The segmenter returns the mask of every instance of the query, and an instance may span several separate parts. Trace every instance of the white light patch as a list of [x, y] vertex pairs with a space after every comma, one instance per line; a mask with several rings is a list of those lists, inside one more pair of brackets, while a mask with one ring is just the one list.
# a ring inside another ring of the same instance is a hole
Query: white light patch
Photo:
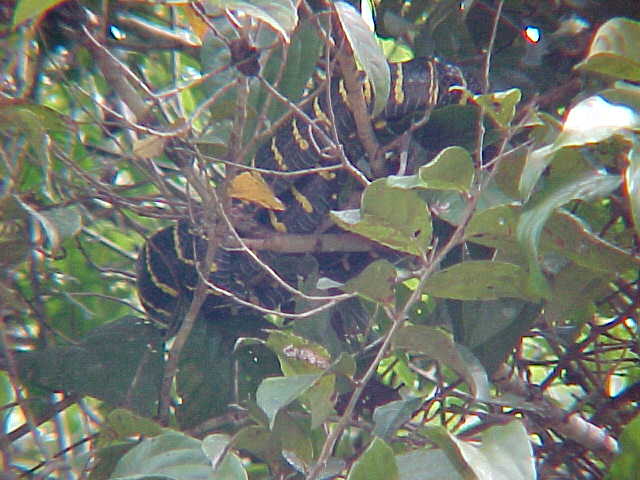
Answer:
[[361, 0], [361, 15], [363, 19], [371, 31], [375, 31], [374, 7], [372, 0]]
[[538, 43], [541, 39], [541, 31], [538, 27], [529, 25], [523, 29], [523, 33], [526, 40], [530, 43], [534, 44]]
[[575, 105], [569, 112], [563, 127], [563, 131], [585, 131], [597, 129], [602, 129], [613, 130], [611, 129], [638, 128], [640, 125], [640, 116], [635, 111], [628, 107], [623, 105], [616, 105], [608, 102], [600, 96], [593, 96]]

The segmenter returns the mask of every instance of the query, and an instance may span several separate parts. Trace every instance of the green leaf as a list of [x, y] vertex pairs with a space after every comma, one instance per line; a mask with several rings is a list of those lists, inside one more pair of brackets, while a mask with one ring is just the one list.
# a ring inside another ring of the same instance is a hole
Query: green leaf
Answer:
[[608, 480], [637, 480], [640, 469], [640, 417], [636, 417], [623, 430], [620, 440], [622, 451], [616, 458], [611, 466], [606, 478]]
[[500, 205], [478, 212], [472, 216], [465, 230], [465, 239], [478, 244], [494, 248], [512, 248], [517, 245], [515, 234], [521, 208], [515, 204], [509, 204], [507, 205]]
[[368, 185], [363, 194], [361, 210], [332, 211], [331, 215], [333, 219], [341, 228], [361, 235], [393, 249], [416, 255], [420, 255], [427, 251], [431, 240], [432, 230], [431, 218], [426, 204], [416, 192], [394, 188], [388, 185], [385, 179], [379, 179]]
[[595, 235], [581, 219], [565, 211], [556, 211], [550, 217], [541, 235], [540, 245], [543, 250], [552, 250], [557, 251], [577, 264], [598, 271], [606, 273], [624, 273], [630, 269], [640, 267], [640, 259], [631, 253], [620, 248]]
[[473, 356], [456, 345], [450, 335], [437, 328], [420, 325], [407, 325], [399, 329], [393, 340], [393, 346], [397, 349], [425, 355], [452, 369], [464, 378], [476, 398], [484, 399], [489, 397], [489, 384], [487, 375], [483, 368]]
[[207, 0], [209, 4], [221, 8], [232, 10], [239, 10], [250, 16], [266, 23], [279, 33], [288, 42], [290, 32], [294, 29], [297, 24], [298, 20], [297, 10], [293, 2], [289, 0], [253, 0], [249, 1], [239, 0]]
[[7, 195], [0, 199], [0, 267], [4, 269], [8, 269], [19, 264], [25, 259], [30, 250], [30, 216], [27, 211], [23, 208], [23, 202], [16, 197], [11, 195]]
[[361, 273], [347, 282], [344, 288], [345, 292], [352, 292], [357, 293], [363, 297], [378, 303], [390, 305], [395, 301], [394, 288], [397, 277], [397, 272], [394, 266], [386, 260], [378, 260], [368, 265]]
[[[286, 50], [286, 58], [284, 55], [285, 49], [282, 45], [272, 52], [262, 70], [264, 78], [274, 85], [281, 94], [292, 102], [297, 103], [301, 98], [309, 81], [317, 67], [317, 62], [322, 50], [322, 43], [317, 30], [317, 24], [312, 21], [306, 20], [300, 23], [292, 35], [290, 44]], [[287, 105], [278, 101], [271, 101], [268, 111], [267, 116], [271, 121], [275, 121], [290, 110]], [[256, 106], [256, 111], [261, 111], [263, 105], [269, 95], [265, 88], [260, 88], [257, 93]], [[283, 68], [282, 62], [286, 62]]]
[[190, 428], [202, 422], [211, 417], [223, 414], [227, 406], [233, 400], [233, 351], [235, 338], [225, 337], [212, 322], [198, 321], [195, 325], [184, 348], [180, 358], [178, 374], [176, 380], [177, 393], [182, 399], [181, 403], [176, 407], [176, 416], [181, 428]]
[[390, 186], [405, 189], [420, 188], [442, 190], [454, 190], [462, 192], [468, 192], [472, 186], [475, 174], [472, 157], [463, 147], [452, 146], [443, 150], [427, 165], [420, 167], [417, 175], [407, 176], [389, 176], [386, 181]]
[[502, 298], [497, 300], [481, 301], [464, 301], [459, 316], [455, 314], [456, 310], [450, 309], [450, 313], [453, 317], [455, 336], [456, 343], [463, 345], [470, 350], [490, 376], [505, 361], [515, 346], [519, 344], [521, 337], [538, 317], [541, 309], [540, 304], [526, 301], [516, 298]]
[[289, 331], [274, 330], [271, 331], [267, 340], [267, 345], [278, 357], [282, 372], [287, 376], [311, 374], [319, 374], [326, 370], [331, 364], [331, 357], [325, 348], [321, 345], [312, 342]]
[[541, 192], [531, 206], [527, 207], [520, 217], [517, 228], [517, 236], [518, 240], [526, 251], [529, 263], [529, 276], [526, 290], [530, 295], [546, 297], [550, 296], [548, 286], [538, 261], [538, 249], [540, 237], [544, 226], [553, 212], [558, 208], [572, 200], [577, 199], [585, 200], [592, 197], [606, 195], [619, 186], [621, 180], [619, 176], [602, 174], [598, 172], [590, 172], [555, 188], [551, 187], [546, 191]]
[[390, 89], [390, 70], [385, 56], [372, 31], [356, 9], [351, 5], [341, 1], [334, 3], [338, 18], [346, 39], [352, 49], [358, 65], [364, 69], [368, 80], [373, 85], [374, 103], [372, 114], [373, 118], [383, 111], [387, 103]]
[[519, 298], [526, 294], [522, 290], [526, 282], [526, 273], [520, 266], [510, 263], [485, 260], [476, 260], [459, 263], [435, 273], [425, 282], [424, 292], [437, 297], [464, 300], [490, 300], [505, 297], [514, 297]]
[[374, 425], [373, 434], [384, 439], [392, 439], [395, 435], [398, 428], [411, 419], [416, 410], [422, 405], [423, 399], [419, 397], [411, 397], [404, 399], [390, 402], [380, 406], [375, 409], [373, 416]]
[[[202, 441], [202, 450], [209, 459], [212, 465], [216, 465], [214, 478], [221, 480], [247, 480], [248, 476], [241, 460], [235, 453], [228, 451], [230, 441], [230, 437], [223, 434], [215, 434], [206, 436]], [[225, 456], [220, 460], [223, 455]]]
[[105, 420], [99, 436], [99, 444], [105, 446], [114, 441], [121, 441], [133, 436], [142, 435], [147, 437], [156, 436], [162, 433], [163, 428], [150, 419], [139, 416], [125, 409], [119, 408], [110, 412]]
[[304, 375], [297, 375], [286, 377], [274, 377], [264, 379], [258, 388], [256, 395], [256, 400], [259, 406], [268, 416], [271, 428], [273, 427], [276, 416], [280, 410], [284, 408], [294, 401], [298, 399], [314, 385], [322, 375], [319, 374], [308, 374]]
[[482, 443], [479, 448], [468, 442], [461, 441], [441, 427], [431, 426], [424, 427], [422, 431], [443, 450], [460, 475], [466, 479], [491, 480], [534, 480], [536, 476], [531, 447], [526, 430], [520, 421], [513, 421], [508, 424], [493, 427], [486, 430], [482, 436]]
[[33, 19], [45, 13], [47, 10], [65, 2], [67, 0], [18, 0], [14, 11], [13, 28], [28, 20]]
[[640, 114], [636, 111], [640, 106], [640, 94], [636, 88], [619, 87], [614, 89], [605, 90], [598, 95], [590, 97], [576, 104], [569, 112], [562, 130], [553, 143], [534, 150], [530, 153], [523, 168], [519, 183], [519, 191], [522, 198], [528, 199], [546, 168], [552, 163], [557, 164], [578, 162], [584, 155], [582, 147], [589, 145], [594, 145], [620, 137], [621, 141], [618, 149], [622, 151], [627, 148], [626, 142], [629, 136], [629, 131], [640, 128]]
[[[176, 480], [221, 480], [225, 478], [214, 473], [209, 459], [203, 451], [201, 441], [178, 432], [169, 432], [159, 436], [146, 439], [127, 453], [120, 461], [113, 472], [111, 478], [121, 480], [148, 478], [162, 478]], [[225, 477], [230, 479], [238, 477]]]
[[585, 60], [577, 65], [576, 68], [588, 71], [609, 75], [621, 79], [640, 81], [640, 22], [631, 19], [618, 17], [609, 20], [600, 26], [592, 42], [590, 50]]
[[509, 127], [515, 115], [517, 105], [521, 99], [521, 91], [515, 88], [506, 91], [474, 96], [474, 101], [483, 107], [484, 112], [488, 114], [494, 121], [504, 128]]
[[399, 480], [398, 469], [392, 448], [385, 443], [382, 439], [376, 437], [362, 454], [354, 463], [347, 477], [347, 480]]
[[150, 323], [134, 317], [125, 317], [94, 329], [77, 344], [64, 346], [52, 346], [43, 350], [27, 352], [17, 352], [20, 375], [23, 379], [55, 391], [63, 391], [93, 396], [114, 405], [126, 406], [143, 415], [150, 415], [155, 412], [162, 372], [163, 355], [162, 332]]
[[[283, 411], [277, 418], [276, 422], [273, 428], [273, 437], [271, 440], [280, 444], [282, 455], [300, 471], [304, 472], [308, 470], [313, 458], [313, 449], [311, 431], [307, 419], [297, 419], [289, 415]], [[311, 425], [311, 429], [316, 428]]]
[[629, 164], [624, 174], [624, 178], [626, 190], [631, 208], [631, 211], [636, 233], [640, 235], [640, 153], [638, 150], [638, 144], [629, 153]]
[[464, 480], [463, 478], [453, 466], [444, 452], [438, 449], [420, 449], [396, 456], [396, 460], [399, 470], [400, 480]]

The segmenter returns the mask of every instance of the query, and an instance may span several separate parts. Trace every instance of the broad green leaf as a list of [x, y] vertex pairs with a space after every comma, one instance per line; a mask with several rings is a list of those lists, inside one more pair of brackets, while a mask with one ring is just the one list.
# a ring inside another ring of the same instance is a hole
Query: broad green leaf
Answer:
[[517, 224], [521, 208], [515, 204], [509, 204], [507, 205], [500, 205], [478, 212], [472, 216], [465, 230], [465, 239], [472, 242], [482, 245], [495, 248], [513, 248], [517, 243], [515, 236]]
[[420, 325], [408, 325], [402, 327], [393, 338], [393, 345], [395, 349], [412, 352], [424, 355], [439, 362], [455, 371], [464, 378], [476, 398], [488, 398], [489, 386], [487, 375], [483, 368], [473, 356], [458, 347], [449, 334], [437, 328]]
[[517, 105], [521, 99], [521, 91], [515, 88], [506, 91], [474, 96], [474, 101], [482, 107], [484, 112], [488, 114], [494, 121], [504, 128], [509, 127], [515, 115]]
[[331, 357], [325, 348], [321, 345], [312, 342], [289, 331], [283, 330], [274, 330], [270, 332], [266, 344], [278, 357], [282, 372], [287, 376], [310, 374], [319, 374], [326, 370], [331, 365]]
[[368, 185], [363, 194], [361, 210], [332, 211], [331, 215], [334, 220], [341, 228], [358, 234], [394, 249], [415, 255], [419, 255], [427, 251], [431, 240], [432, 230], [431, 218], [426, 204], [416, 192], [391, 187], [386, 183], [386, 179], [379, 179]]
[[616, 458], [611, 466], [606, 478], [608, 480], [637, 480], [640, 469], [640, 417], [636, 417], [623, 430], [620, 440], [622, 451]]
[[264, 379], [258, 388], [256, 395], [256, 400], [259, 406], [268, 416], [271, 428], [273, 426], [278, 412], [300, 397], [312, 387], [318, 380], [322, 376], [319, 374], [308, 374], [304, 375], [297, 375], [286, 377], [274, 377]]
[[632, 216], [636, 232], [640, 235], [640, 153], [638, 150], [638, 144], [629, 153], [629, 165], [625, 171], [624, 178], [627, 193], [631, 209]]
[[[309, 80], [317, 68], [317, 62], [322, 49], [322, 43], [318, 33], [317, 26], [313, 21], [305, 20], [299, 24], [292, 34], [290, 45], [286, 49], [286, 58], [284, 54], [284, 49], [281, 45], [270, 55], [262, 70], [263, 77], [274, 85], [281, 94], [292, 102], [297, 103], [301, 98]], [[281, 102], [272, 100], [267, 113], [268, 118], [274, 121], [288, 111], [289, 107]], [[257, 93], [255, 103], [257, 111], [261, 111], [262, 106], [269, 96], [264, 88], [260, 88]]]
[[328, 416], [335, 414], [334, 406], [336, 386], [336, 376], [333, 374], [326, 374], [316, 381], [305, 393], [301, 395], [300, 400], [311, 413], [311, 428], [315, 429], [321, 426]]
[[23, 207], [23, 202], [16, 197], [9, 195], [0, 198], [0, 266], [4, 270], [16, 266], [26, 259], [27, 255], [30, 250], [30, 243], [29, 239], [30, 233], [30, 215]]
[[475, 173], [472, 159], [468, 152], [462, 147], [453, 146], [443, 150], [427, 165], [420, 167], [417, 175], [407, 176], [391, 176], [387, 178], [387, 182], [390, 186], [405, 189], [420, 188], [442, 190], [454, 190], [462, 192], [468, 192], [473, 184]]
[[345, 292], [352, 292], [357, 293], [363, 297], [376, 302], [389, 305], [393, 303], [394, 299], [394, 287], [397, 280], [397, 272], [394, 266], [386, 260], [377, 260], [369, 265], [357, 276], [347, 282], [344, 288]]
[[376, 40], [374, 34], [357, 10], [352, 5], [338, 0], [334, 5], [345, 37], [352, 49], [359, 66], [365, 71], [368, 80], [373, 85], [374, 101], [372, 116], [377, 116], [386, 106], [390, 88], [390, 72], [388, 63], [380, 46]]
[[536, 476], [533, 454], [526, 430], [520, 421], [515, 420], [507, 424], [489, 428], [483, 433], [481, 446], [477, 447], [472, 443], [461, 441], [441, 427], [430, 426], [424, 427], [423, 432], [443, 450], [460, 475], [466, 479], [489, 480], [534, 480]]
[[611, 290], [610, 283], [616, 275], [614, 269], [607, 272], [594, 270], [571, 262], [550, 280], [552, 296], [545, 304], [545, 318], [549, 319], [550, 323], [555, 323], [559, 325], [565, 325], [570, 324], [579, 327], [586, 321], [593, 318], [594, 310], [593, 302], [606, 296]]
[[560, 186], [541, 192], [531, 206], [527, 207], [520, 217], [517, 228], [517, 238], [527, 253], [529, 264], [529, 276], [526, 290], [530, 295], [548, 297], [550, 296], [547, 283], [542, 272], [538, 259], [539, 242], [542, 231], [549, 218], [556, 209], [574, 199], [586, 200], [591, 198], [608, 194], [620, 185], [620, 176], [602, 174], [598, 172], [593, 172], [581, 176]]
[[247, 480], [248, 476], [241, 460], [236, 454], [228, 450], [230, 441], [230, 436], [223, 434], [215, 434], [206, 436], [202, 441], [201, 449], [215, 467], [215, 476], [216, 480]]
[[199, 321], [195, 325], [183, 350], [180, 358], [178, 374], [176, 378], [176, 389], [182, 400], [176, 408], [176, 416], [181, 428], [190, 428], [214, 416], [223, 414], [227, 406], [233, 400], [233, 353], [235, 338], [226, 338], [212, 322]]
[[313, 449], [311, 433], [311, 429], [317, 428], [310, 425], [306, 418], [295, 418], [283, 411], [277, 418], [276, 422], [273, 428], [273, 437], [271, 440], [279, 443], [283, 455], [301, 471], [307, 471], [313, 459]]
[[475, 260], [459, 263], [435, 273], [425, 282], [424, 292], [437, 297], [461, 300], [490, 300], [505, 297], [511, 297], [520, 298], [524, 296], [523, 288], [526, 283], [526, 272], [519, 266], [511, 263], [483, 260]]
[[521, 336], [529, 329], [540, 313], [541, 305], [516, 298], [502, 298], [497, 300], [479, 301], [462, 301], [460, 313], [453, 309], [449, 309], [449, 313], [452, 317], [456, 343], [463, 345], [470, 350], [490, 376], [500, 365], [505, 362], [514, 347], [518, 345], [521, 340]]
[[[519, 191], [522, 198], [528, 199], [531, 195], [542, 174], [551, 163], [568, 163], [575, 162], [583, 156], [582, 147], [601, 143], [620, 136], [622, 140], [619, 149], [624, 150], [625, 136], [629, 136], [629, 131], [640, 128], [640, 115], [637, 110], [631, 108], [630, 103], [639, 103], [640, 94], [628, 88], [617, 88], [604, 91], [598, 95], [590, 97], [580, 102], [571, 109], [568, 114], [562, 130], [553, 143], [534, 150], [530, 153], [523, 168], [519, 183]], [[617, 101], [608, 100], [611, 96]]]
[[374, 425], [373, 434], [384, 439], [390, 439], [395, 436], [397, 429], [412, 418], [413, 415], [423, 403], [423, 399], [419, 397], [411, 397], [404, 399], [390, 402], [380, 406], [375, 409], [373, 416]]
[[41, 350], [16, 353], [21, 378], [54, 391], [64, 391], [93, 396], [117, 406], [122, 405], [144, 415], [150, 415], [155, 412], [162, 372], [163, 333], [150, 323], [134, 317], [124, 317], [118, 320], [108, 323], [94, 329], [76, 345], [54, 346]]
[[163, 429], [156, 423], [150, 419], [142, 417], [122, 408], [119, 408], [112, 411], [108, 414], [102, 427], [99, 435], [98, 442], [99, 446], [106, 446], [115, 441], [121, 441], [133, 436], [142, 435], [146, 437], [156, 436], [162, 433]]
[[351, 468], [346, 480], [399, 480], [398, 469], [392, 448], [385, 443], [382, 439], [376, 437], [355, 462]]
[[636, 81], [640, 81], [640, 22], [627, 18], [617, 17], [609, 20], [600, 26], [593, 40], [588, 54], [585, 60], [575, 67], [580, 69], [609, 75], [621, 79]]
[[634, 267], [640, 267], [640, 258], [610, 243], [593, 233], [581, 219], [567, 212], [561, 211], [556, 211], [550, 217], [541, 235], [540, 246], [543, 251], [553, 250], [570, 259], [577, 264], [598, 271], [606, 273], [614, 272], [623, 273]]
[[28, 20], [38, 17], [46, 12], [47, 10], [65, 2], [67, 0], [18, 0], [15, 7], [13, 21], [13, 28]]
[[482, 436], [482, 444], [479, 448], [489, 462], [493, 471], [491, 480], [533, 480], [537, 478], [531, 444], [526, 430], [522, 422], [515, 420], [505, 425], [497, 426], [487, 429]]
[[398, 467], [400, 480], [464, 480], [449, 460], [445, 453], [439, 449], [422, 449], [420, 450], [414, 450], [408, 453], [396, 456], [396, 460]]
[[[113, 472], [111, 478], [121, 480], [148, 478], [161, 478], [175, 480], [221, 480], [225, 478], [216, 474], [212, 468], [210, 460], [203, 451], [201, 441], [178, 432], [169, 432], [155, 437], [146, 439], [128, 452], [120, 461]], [[226, 477], [230, 480], [238, 477]]]
[[291, 0], [253, 0], [249, 1], [239, 0], [207, 0], [209, 4], [219, 8], [224, 8], [230, 10], [239, 10], [250, 16], [262, 21], [266, 23], [281, 35], [287, 42], [289, 39], [289, 34], [295, 27], [298, 21], [297, 10], [294, 4]]

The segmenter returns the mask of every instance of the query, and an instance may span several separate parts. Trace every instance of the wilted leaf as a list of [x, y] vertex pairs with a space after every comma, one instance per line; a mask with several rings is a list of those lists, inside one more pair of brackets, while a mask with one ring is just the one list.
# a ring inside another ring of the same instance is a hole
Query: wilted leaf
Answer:
[[259, 173], [246, 171], [239, 174], [232, 179], [229, 189], [229, 195], [233, 198], [251, 202], [270, 210], [281, 211], [285, 210], [285, 207]]

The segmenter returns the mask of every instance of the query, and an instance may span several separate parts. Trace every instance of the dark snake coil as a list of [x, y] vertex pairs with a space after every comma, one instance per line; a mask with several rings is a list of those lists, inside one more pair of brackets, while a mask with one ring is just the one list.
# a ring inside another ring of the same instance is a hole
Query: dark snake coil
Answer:
[[[153, 234], [143, 246], [137, 262], [137, 281], [140, 301], [151, 317], [170, 327], [189, 305], [198, 279], [196, 264], [206, 254], [207, 242], [201, 228], [182, 220]], [[280, 213], [258, 208], [254, 213], [258, 223], [273, 231], [303, 234], [315, 232], [327, 219], [329, 211], [338, 207], [338, 193], [348, 177], [342, 169], [327, 173], [317, 173], [294, 177], [271, 176], [267, 181], [286, 209]], [[289, 311], [293, 308], [292, 295], [276, 282], [244, 252], [217, 247], [214, 257], [214, 263], [208, 281], [226, 293], [209, 294], [201, 310], [207, 318], [214, 319], [229, 311], [234, 303], [231, 296], [268, 308]], [[420, 114], [429, 106], [433, 91], [432, 78], [437, 80], [438, 104], [451, 102], [454, 95], [449, 92], [449, 86], [465, 84], [459, 69], [435, 60], [417, 59], [401, 64], [391, 64], [391, 91], [385, 110], [373, 121], [379, 135], [384, 137], [389, 125]], [[256, 167], [277, 171], [295, 171], [334, 164], [337, 160], [320, 155], [304, 121], [295, 116], [258, 149], [254, 162]], [[341, 79], [337, 79], [332, 86], [331, 106], [340, 140], [347, 157], [353, 161], [366, 156], [357, 137], [355, 123], [348, 105], [348, 98]], [[290, 285], [297, 286], [300, 256], [260, 252], [260, 259], [268, 264]], [[326, 95], [319, 95], [305, 106], [305, 113], [328, 132], [330, 127]], [[322, 273], [333, 278], [324, 262], [320, 262]]]

